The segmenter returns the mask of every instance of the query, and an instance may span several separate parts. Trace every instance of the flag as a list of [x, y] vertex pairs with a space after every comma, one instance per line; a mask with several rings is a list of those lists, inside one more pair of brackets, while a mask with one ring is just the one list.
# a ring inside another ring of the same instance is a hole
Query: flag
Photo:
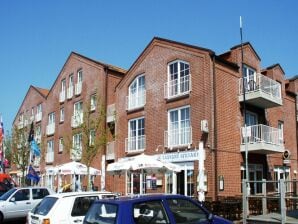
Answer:
[[32, 166], [31, 164], [29, 167], [29, 168], [27, 176], [26, 175], [27, 179], [29, 179], [33, 181], [33, 182], [37, 184], [39, 182], [40, 178], [39, 176]]
[[33, 152], [33, 155], [40, 156], [40, 150], [35, 140], [33, 139], [30, 144], [32, 152]]
[[2, 116], [0, 118], [0, 143], [2, 147], [2, 142], [4, 135], [4, 129], [3, 125]]
[[34, 128], [33, 123], [32, 121], [29, 134], [28, 139], [29, 144], [33, 139], [34, 141]]

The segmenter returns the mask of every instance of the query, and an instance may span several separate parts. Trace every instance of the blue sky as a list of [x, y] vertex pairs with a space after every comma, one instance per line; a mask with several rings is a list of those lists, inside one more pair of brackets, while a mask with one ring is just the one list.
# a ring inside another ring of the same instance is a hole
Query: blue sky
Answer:
[[203, 0], [153, 0], [149, 1], [133, 0], [83, 0], [46, 0], [42, 1], [34, 0], [0, 0], [0, 63], [1, 67], [0, 78], [1, 87], [0, 108], [6, 130], [10, 129], [14, 118], [30, 85], [50, 89], [71, 51], [77, 52], [91, 58], [127, 69], [134, 61], [154, 36], [166, 38], [211, 49], [218, 54], [228, 51], [231, 47], [240, 43], [239, 24], [239, 17], [242, 16], [243, 24], [243, 42], [249, 41], [262, 59], [261, 63], [264, 68], [276, 63], [280, 63], [288, 78], [298, 74], [298, 1], [294, 0]]

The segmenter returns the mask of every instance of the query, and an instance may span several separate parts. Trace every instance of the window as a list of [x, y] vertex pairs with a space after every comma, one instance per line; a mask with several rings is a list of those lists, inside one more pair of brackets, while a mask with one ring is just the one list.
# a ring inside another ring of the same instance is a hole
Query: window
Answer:
[[74, 112], [72, 118], [72, 127], [76, 127], [80, 126], [83, 122], [83, 102], [78, 102], [74, 104]]
[[133, 208], [134, 220], [136, 224], [148, 224], [159, 223], [170, 224], [170, 223], [169, 219], [161, 202], [162, 201], [147, 201], [149, 202], [136, 203]]
[[77, 216], [85, 216], [85, 215], [90, 207], [94, 201], [100, 199], [96, 196], [84, 196], [82, 197], [78, 197], [75, 199], [71, 213], [71, 215], [72, 217]]
[[284, 123], [282, 121], [278, 121], [278, 132], [279, 140], [279, 144], [284, 144], [284, 134], [283, 136], [284, 128]]
[[191, 144], [192, 138], [192, 132], [190, 124], [190, 108], [189, 106], [181, 108], [170, 110], [168, 113], [168, 128], [167, 137], [168, 135], [167, 142], [168, 140], [167, 146], [170, 147], [182, 145], [186, 145]]
[[54, 142], [53, 140], [49, 140], [47, 143], [47, 147], [46, 158], [46, 162], [48, 163], [52, 163], [54, 160]]
[[60, 122], [64, 122], [64, 108], [60, 108]]
[[67, 99], [71, 99], [73, 95], [74, 81], [73, 75], [72, 73], [69, 77], [69, 82], [67, 92]]
[[48, 117], [48, 124], [46, 128], [47, 135], [51, 135], [54, 134], [55, 130], [55, 112], [53, 112], [49, 114]]
[[174, 215], [175, 223], [179, 224], [190, 223], [207, 223], [208, 221], [207, 213], [204, 212], [200, 207], [189, 200], [183, 199], [168, 199], [167, 201], [169, 205], [170, 209]]
[[41, 126], [39, 125], [38, 124], [35, 128], [35, 139], [37, 143], [40, 143], [41, 141]]
[[129, 87], [129, 89], [128, 104], [127, 109], [132, 109], [142, 107], [145, 105], [145, 77], [146, 76], [142, 75], [136, 78]]
[[96, 108], [96, 103], [97, 105], [96, 100], [96, 94], [92, 94], [94, 95], [91, 95], [90, 100], [90, 111], [94, 111]]
[[66, 79], [63, 79], [61, 82], [61, 89], [59, 99], [60, 102], [63, 102], [65, 100], [66, 88]]
[[77, 74], [77, 82], [75, 86], [75, 94], [78, 95], [81, 93], [82, 89], [83, 74], [82, 70], [79, 70]]
[[174, 97], [177, 96], [189, 93], [191, 85], [190, 80], [191, 82], [190, 75], [190, 67], [188, 63], [183, 61], [178, 60], [173, 62], [168, 65], [168, 81], [166, 91], [166, 98]]
[[59, 152], [63, 152], [64, 144], [63, 139], [61, 136], [59, 139]]
[[[261, 164], [249, 164], [248, 167], [249, 171], [250, 191], [251, 194], [262, 193], [262, 185], [261, 180], [262, 182], [263, 176], [263, 165]], [[246, 174], [245, 167], [242, 166], [241, 169], [241, 177], [242, 179], [246, 179]], [[241, 190], [242, 188], [242, 181], [241, 183]], [[260, 182], [258, 182], [259, 180]]]
[[48, 195], [49, 195], [49, 191], [47, 189], [43, 188], [35, 188], [37, 189], [32, 189], [33, 200], [34, 199], [41, 199]]
[[95, 134], [96, 134], [94, 129], [93, 129], [91, 130], [90, 131], [89, 142], [89, 146], [94, 146], [95, 142]]
[[71, 157], [74, 159], [79, 159], [81, 158], [82, 150], [82, 135], [80, 132], [79, 134], [75, 134], [73, 137], [73, 146], [72, 153]]
[[41, 121], [42, 117], [42, 104], [38, 104], [37, 107], [36, 115], [35, 120], [37, 122]]
[[290, 187], [290, 168], [285, 166], [280, 166], [282, 167], [275, 167], [274, 170], [274, 174], [275, 186], [277, 192], [280, 192], [280, 187], [279, 182], [281, 179], [285, 181], [285, 188], [286, 186], [285, 192], [290, 192], [291, 188]]
[[244, 80], [247, 91], [252, 91], [256, 89], [256, 70], [248, 66], [244, 65], [243, 66], [243, 76], [245, 80]]
[[22, 201], [29, 200], [30, 198], [30, 190], [28, 189], [21, 189], [19, 190], [15, 193], [13, 197], [15, 198], [15, 201]]
[[131, 151], [144, 150], [145, 148], [145, 119], [143, 118], [136, 118], [138, 119], [133, 119], [129, 121], [128, 128], [129, 130], [127, 142], [126, 147], [127, 145], [127, 151]]

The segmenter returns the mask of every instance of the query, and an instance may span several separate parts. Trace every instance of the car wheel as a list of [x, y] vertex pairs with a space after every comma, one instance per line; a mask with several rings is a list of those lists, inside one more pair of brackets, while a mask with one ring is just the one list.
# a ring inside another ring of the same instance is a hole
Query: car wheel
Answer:
[[3, 223], [3, 215], [0, 211], [0, 224]]

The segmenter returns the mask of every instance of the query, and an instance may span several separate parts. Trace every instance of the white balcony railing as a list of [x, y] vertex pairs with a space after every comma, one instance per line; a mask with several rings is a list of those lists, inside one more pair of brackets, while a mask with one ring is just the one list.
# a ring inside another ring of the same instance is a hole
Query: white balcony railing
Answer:
[[243, 82], [243, 78], [239, 78], [239, 96], [242, 96], [245, 89], [246, 96], [248, 100], [253, 97], [257, 98], [261, 97], [266, 99], [270, 101], [276, 102], [278, 104], [282, 104], [281, 88], [281, 84], [278, 82], [272, 79], [261, 74], [256, 73], [253, 77], [252, 76], [249, 80], [246, 78], [244, 78], [244, 84]]
[[67, 99], [71, 99], [73, 96], [73, 86], [69, 86], [67, 89]]
[[35, 116], [35, 122], [37, 122], [41, 121], [42, 117], [42, 112], [38, 112]]
[[50, 163], [54, 162], [54, 152], [52, 151], [48, 152], [46, 154], [46, 163]]
[[65, 96], [66, 92], [65, 91], [61, 91], [59, 95], [59, 102], [61, 103], [65, 101]]
[[72, 148], [71, 150], [70, 159], [74, 161], [77, 161], [81, 159], [82, 157], [82, 147], [78, 147], [76, 148]]
[[133, 94], [126, 97], [126, 109], [129, 110], [135, 109], [138, 108], [144, 107], [146, 100], [146, 91], [144, 91], [146, 90], [142, 91], [137, 94]]
[[166, 131], [165, 132], [165, 146], [169, 148], [179, 147], [184, 146], [189, 146], [192, 142], [192, 127], [184, 127], [186, 128], [174, 129]]
[[46, 134], [49, 135], [53, 135], [55, 132], [55, 123], [51, 123], [47, 125], [46, 130]]
[[82, 82], [79, 82], [75, 84], [75, 95], [80, 95], [82, 91]]
[[77, 114], [72, 116], [71, 125], [71, 127], [75, 128], [80, 126], [83, 122], [83, 112], [79, 112], [81, 113], [77, 113]]
[[164, 86], [164, 97], [167, 99], [177, 97], [188, 94], [191, 90], [191, 76], [189, 73], [189, 75], [181, 77], [182, 78], [172, 80], [165, 83]]
[[41, 160], [40, 156], [35, 156], [33, 162], [33, 166], [35, 167], [39, 167], [40, 165], [40, 160]]
[[127, 138], [125, 140], [125, 152], [134, 152], [143, 151], [145, 150], [146, 136], [144, 135], [140, 136], [139, 136]]
[[[280, 129], [260, 124], [257, 125], [247, 126], [247, 128], [246, 132], [244, 127], [243, 126], [241, 133], [241, 144], [244, 144], [246, 139], [247, 141], [246, 143], [252, 144], [253, 143], [259, 143], [261, 142], [276, 145], [283, 145], [284, 140], [283, 139], [283, 134], [281, 130]], [[244, 137], [247, 136], [247, 139]]]
[[35, 137], [34, 137], [37, 144], [41, 143], [41, 134], [36, 134]]

